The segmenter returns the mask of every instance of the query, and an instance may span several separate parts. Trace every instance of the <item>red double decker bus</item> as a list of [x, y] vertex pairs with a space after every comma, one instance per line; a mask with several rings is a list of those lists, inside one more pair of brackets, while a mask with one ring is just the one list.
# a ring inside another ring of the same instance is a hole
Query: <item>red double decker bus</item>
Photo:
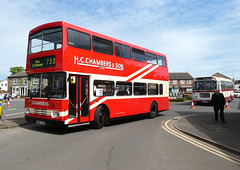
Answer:
[[26, 72], [28, 75], [28, 95], [25, 100], [25, 117], [27, 121], [43, 125], [70, 126], [87, 124], [91, 124], [96, 128], [102, 128], [104, 125], [109, 124], [111, 119], [138, 114], [148, 113], [151, 118], [155, 117], [160, 111], [169, 109], [168, 93], [169, 89], [167, 60], [165, 55], [118, 40], [110, 37], [75, 26], [61, 21], [45, 24], [37, 27], [30, 31], [29, 36]]

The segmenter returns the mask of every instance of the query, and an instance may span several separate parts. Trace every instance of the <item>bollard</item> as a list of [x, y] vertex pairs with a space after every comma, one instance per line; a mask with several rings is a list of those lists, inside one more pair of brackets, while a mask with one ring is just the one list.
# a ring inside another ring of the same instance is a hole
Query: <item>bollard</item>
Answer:
[[194, 106], [194, 104], [193, 99], [191, 105], [190, 109], [196, 109]]
[[7, 107], [10, 107], [10, 101], [8, 99], [8, 103]]
[[2, 118], [2, 110], [3, 102], [1, 98], [0, 101], [0, 121], [2, 120], [1, 116]]
[[226, 102], [225, 107], [226, 109], [230, 109], [229, 104], [228, 106], [228, 102]]

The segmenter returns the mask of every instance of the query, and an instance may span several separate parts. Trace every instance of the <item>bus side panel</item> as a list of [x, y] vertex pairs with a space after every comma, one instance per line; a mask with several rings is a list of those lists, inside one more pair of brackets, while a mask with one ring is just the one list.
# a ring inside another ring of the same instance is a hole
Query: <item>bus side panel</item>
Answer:
[[[127, 77], [128, 76], [134, 72], [138, 70], [139, 67], [134, 67], [134, 70], [132, 67], [132, 60], [124, 59], [119, 57], [111, 56], [109, 59], [109, 55], [98, 53], [91, 51], [84, 50], [70, 47], [65, 50], [64, 61], [64, 70], [72, 72], [80, 71], [81, 73], [88, 74], [93, 74], [117, 76]], [[142, 65], [146, 65], [146, 63], [142, 63], [141, 68], [140, 66], [141, 69]]]
[[169, 110], [169, 98], [167, 97], [161, 97], [158, 101], [158, 111]]
[[164, 81], [168, 81], [169, 80], [168, 69], [167, 67], [158, 66], [158, 68], [149, 73], [143, 77], [143, 79], [158, 80]]
[[[152, 102], [155, 101], [157, 102], [158, 106], [158, 110], [160, 111], [169, 109], [169, 104], [168, 97], [152, 97], [148, 98], [140, 98], [122, 99], [118, 99], [117, 101], [113, 99], [111, 100], [107, 100], [103, 103], [102, 104], [106, 105], [110, 111], [110, 118], [114, 118], [128, 116], [133, 115], [146, 113], [150, 112], [150, 107]], [[97, 108], [95, 108], [90, 111], [90, 120], [93, 121], [94, 119], [94, 113], [96, 109]]]

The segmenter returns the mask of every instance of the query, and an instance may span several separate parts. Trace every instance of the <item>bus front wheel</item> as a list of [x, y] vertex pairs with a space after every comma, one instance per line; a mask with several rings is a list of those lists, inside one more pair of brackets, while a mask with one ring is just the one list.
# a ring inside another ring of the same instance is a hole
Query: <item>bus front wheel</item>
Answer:
[[93, 127], [97, 129], [101, 129], [104, 125], [105, 115], [106, 115], [106, 111], [104, 107], [100, 105], [100, 106], [97, 107], [95, 111], [94, 118]]

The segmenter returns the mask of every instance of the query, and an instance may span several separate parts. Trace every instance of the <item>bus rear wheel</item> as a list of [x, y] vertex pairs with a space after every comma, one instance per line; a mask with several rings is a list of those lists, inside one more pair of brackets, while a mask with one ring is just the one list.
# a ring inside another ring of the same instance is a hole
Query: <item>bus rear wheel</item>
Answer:
[[100, 106], [97, 107], [95, 111], [94, 117], [94, 121], [92, 125], [93, 125], [93, 127], [97, 129], [101, 129], [104, 125], [105, 119], [106, 111], [104, 107], [100, 105]]
[[150, 105], [150, 109], [149, 118], [155, 118], [157, 116], [158, 112], [158, 108], [156, 102], [152, 102], [151, 107]]

